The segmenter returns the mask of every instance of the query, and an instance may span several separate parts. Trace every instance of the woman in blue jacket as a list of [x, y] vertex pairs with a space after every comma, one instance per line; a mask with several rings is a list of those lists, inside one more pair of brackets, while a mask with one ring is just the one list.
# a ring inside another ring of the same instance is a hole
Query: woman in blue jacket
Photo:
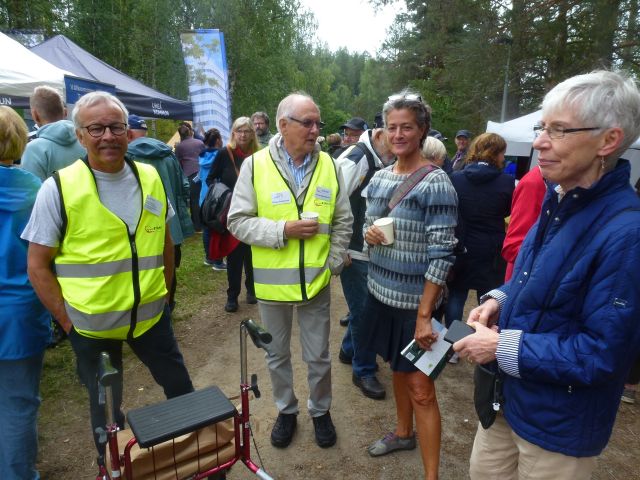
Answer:
[[626, 376], [640, 348], [640, 203], [629, 183], [630, 163], [618, 157], [640, 136], [640, 93], [634, 80], [618, 73], [600, 71], [567, 79], [549, 92], [543, 102], [541, 123], [534, 128], [541, 172], [549, 185], [539, 221], [530, 230], [520, 250], [510, 282], [484, 296], [484, 303], [472, 311], [468, 320], [477, 331], [453, 346], [461, 356], [482, 364], [496, 359], [504, 380], [504, 407], [488, 429], [478, 428], [471, 458], [471, 480], [494, 478], [561, 479], [589, 479], [596, 465], [596, 459], [610, 438]]
[[29, 218], [41, 181], [34, 175], [13, 166], [14, 161], [20, 158], [27, 141], [27, 128], [20, 116], [9, 107], [0, 106], [0, 299], [0, 407], [0, 423], [2, 430], [0, 437], [0, 477], [8, 479], [32, 480], [40, 478], [36, 469], [37, 445], [37, 414], [40, 403], [39, 385], [45, 349], [51, 337], [51, 318], [36, 296], [27, 276], [27, 242], [20, 239], [20, 235]]

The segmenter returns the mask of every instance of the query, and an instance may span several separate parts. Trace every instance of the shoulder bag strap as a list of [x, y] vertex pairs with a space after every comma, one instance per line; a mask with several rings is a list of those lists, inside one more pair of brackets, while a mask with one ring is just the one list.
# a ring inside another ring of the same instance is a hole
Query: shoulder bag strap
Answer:
[[381, 217], [385, 217], [401, 202], [403, 198], [411, 192], [411, 190], [430, 173], [434, 170], [438, 168], [432, 164], [428, 164], [413, 172], [396, 190], [390, 200], [387, 207]]
[[236, 165], [234, 156], [232, 151], [229, 145], [226, 146], [231, 161], [235, 171], [237, 178], [239, 175], [239, 171]]

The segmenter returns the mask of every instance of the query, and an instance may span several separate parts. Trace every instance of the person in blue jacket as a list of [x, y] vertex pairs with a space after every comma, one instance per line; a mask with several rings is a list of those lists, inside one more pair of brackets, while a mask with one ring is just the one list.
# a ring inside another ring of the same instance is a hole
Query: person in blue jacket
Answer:
[[20, 235], [29, 218], [41, 182], [38, 177], [13, 165], [21, 156], [27, 142], [27, 126], [16, 112], [7, 106], [0, 106], [0, 299], [0, 407], [0, 423], [2, 430], [0, 437], [0, 476], [5, 479], [22, 480], [34, 480], [40, 478], [36, 469], [37, 447], [37, 414], [40, 403], [39, 386], [45, 349], [51, 337], [51, 317], [40, 302], [33, 289], [27, 275], [27, 256], [28, 242], [20, 239]]
[[453, 345], [460, 356], [482, 364], [497, 360], [503, 380], [503, 406], [489, 429], [478, 427], [470, 462], [470, 479], [589, 479], [596, 466], [596, 459], [609, 441], [627, 375], [640, 349], [640, 202], [630, 184], [630, 163], [618, 157], [640, 136], [640, 93], [634, 80], [620, 73], [599, 71], [567, 79], [552, 89], [543, 100], [541, 123], [534, 128], [541, 172], [549, 185], [539, 221], [529, 231], [518, 255], [510, 282], [484, 296], [482, 304], [471, 312], [468, 321], [477, 331]]

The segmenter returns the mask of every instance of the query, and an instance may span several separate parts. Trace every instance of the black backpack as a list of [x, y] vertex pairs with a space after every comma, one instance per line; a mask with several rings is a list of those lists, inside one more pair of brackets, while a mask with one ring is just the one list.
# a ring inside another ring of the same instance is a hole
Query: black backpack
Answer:
[[232, 192], [226, 185], [221, 182], [217, 182], [210, 185], [203, 203], [200, 210], [201, 220], [203, 225], [219, 233], [225, 233], [227, 230], [227, 217], [229, 210]]

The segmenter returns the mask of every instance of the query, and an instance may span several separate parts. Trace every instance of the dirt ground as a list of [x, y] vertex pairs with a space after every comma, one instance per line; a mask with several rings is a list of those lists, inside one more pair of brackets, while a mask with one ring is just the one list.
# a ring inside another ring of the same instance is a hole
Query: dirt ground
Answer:
[[[249, 373], [257, 373], [262, 397], [251, 402], [252, 423], [258, 454], [253, 448], [252, 455], [275, 479], [419, 479], [424, 474], [418, 450], [401, 452], [375, 459], [368, 456], [365, 447], [394, 427], [394, 406], [389, 368], [380, 362], [379, 378], [387, 387], [387, 399], [380, 401], [365, 398], [352, 383], [350, 367], [338, 361], [339, 346], [345, 330], [337, 321], [347, 311], [339, 283], [334, 280], [333, 291], [331, 344], [333, 389], [332, 417], [337, 428], [338, 442], [334, 448], [320, 449], [314, 442], [312, 422], [304, 410], [298, 416], [298, 429], [291, 445], [285, 449], [275, 449], [270, 445], [269, 434], [277, 413], [271, 397], [270, 383], [262, 352], [251, 346], [249, 353]], [[258, 319], [257, 307], [241, 303], [239, 312], [228, 314], [223, 311], [224, 298], [222, 292], [214, 296], [211, 306], [190, 320], [176, 324], [176, 335], [196, 388], [217, 384], [229, 397], [237, 395], [240, 375], [238, 332], [239, 321], [248, 317]], [[442, 418], [441, 480], [467, 479], [468, 461], [477, 424], [472, 402], [472, 366], [463, 361], [456, 365], [448, 365], [437, 380], [437, 392]], [[65, 421], [54, 427], [50, 421], [40, 428], [40, 461], [38, 466], [43, 479], [94, 479], [96, 474], [95, 453], [90, 436], [87, 410], [70, 411], [61, 399], [58, 411]], [[599, 467], [593, 478], [597, 480], [640, 480], [640, 405], [621, 404], [612, 439], [599, 461]], [[139, 361], [133, 356], [125, 365], [125, 410], [161, 400], [162, 392]], [[306, 367], [301, 358], [296, 326], [292, 342], [294, 360], [296, 392], [302, 409], [307, 396]], [[236, 465], [228, 476], [230, 480], [256, 478], [242, 465]]]

